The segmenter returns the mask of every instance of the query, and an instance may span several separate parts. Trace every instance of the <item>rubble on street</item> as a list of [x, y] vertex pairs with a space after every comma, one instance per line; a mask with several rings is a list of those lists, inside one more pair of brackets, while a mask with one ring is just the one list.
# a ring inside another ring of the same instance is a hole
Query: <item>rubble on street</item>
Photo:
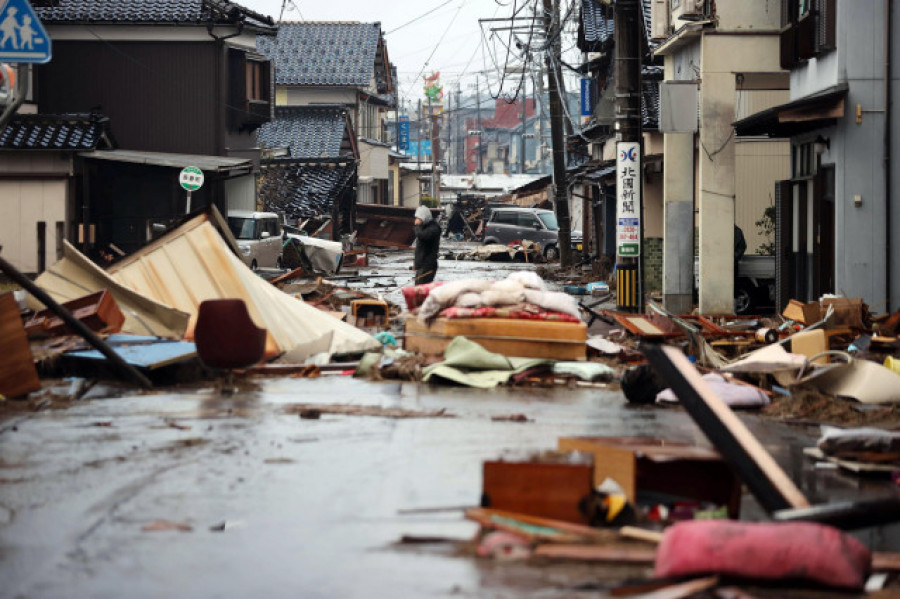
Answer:
[[[781, 316], [673, 315], [652, 301], [643, 314], [618, 312], [610, 301], [610, 286], [525, 263], [510, 262], [502, 279], [495, 269], [454, 268], [461, 261], [443, 260], [439, 282], [414, 288], [404, 249], [368, 250], [370, 266], [347, 267], [332, 278], [295, 269], [266, 281], [230, 255], [226, 235], [209, 217], [191, 220], [104, 271], [71, 249], [36, 282], [63, 303], [58, 307], [84, 322], [121, 359], [154, 382], [149, 396], [128, 389], [131, 381], [49, 310], [20, 306], [9, 293], [3, 295], [3, 333], [17, 348], [0, 370], [7, 447], [28, 436], [48, 408], [62, 417], [88, 410], [94, 428], [115, 430], [132, 419], [124, 407], [150, 401], [186, 453], [215, 440], [208, 433], [227, 421], [248, 418], [260, 408], [240, 407], [246, 397], [266, 397], [285, 384], [292, 390], [270, 416], [319, 423], [370, 420], [471, 422], [496, 441], [457, 465], [482, 475], [444, 497], [428, 494], [436, 505], [463, 504], [446, 514], [476, 525], [475, 537], [412, 533], [430, 529], [426, 521], [413, 525], [396, 546], [452, 548], [456, 556], [503, 562], [520, 575], [523, 568], [571, 567], [571, 585], [595, 583], [620, 595], [635, 589], [690, 593], [736, 584], [762, 596], [783, 585], [858, 591], [881, 573], [886, 584], [900, 567], [891, 534], [900, 515], [900, 407], [900, 374], [892, 369], [900, 346], [895, 316], [870, 314], [862, 302], [828, 297], [816, 306], [790, 304]], [[613, 408], [623, 419], [618, 426], [586, 424], [544, 428], [571, 393], [600, 414]], [[157, 535], [197, 535], [212, 525], [192, 519], [189, 508], [136, 519], [137, 529]], [[771, 426], [788, 427], [800, 461], [787, 464], [756, 436]], [[865, 480], [866, 493], [830, 493], [807, 485], [810, 476]], [[412, 385], [425, 401], [363, 399], [393, 384]], [[171, 412], [152, 398], [199, 393], [194, 413]], [[293, 468], [298, 458], [276, 450], [262, 460], [265, 468]], [[187, 239], [203, 252], [180, 254], [179, 277], [166, 258]], [[544, 432], [503, 447], [507, 427]], [[771, 561], [747, 563], [738, 557], [748, 550], [773, 556]], [[241, 313], [215, 316], [212, 306], [230, 301]], [[292, 443], [312, 449], [320, 442], [315, 432]], [[537, 411], [521, 400], [543, 392]], [[653, 419], [650, 429], [628, 423], [636, 417]], [[210, 263], [217, 263], [216, 277], [202, 276]], [[249, 348], [255, 330], [259, 336], [259, 350]], [[84, 299], [77, 298], [70, 281], [77, 281]], [[587, 579], [581, 564], [595, 564]]]

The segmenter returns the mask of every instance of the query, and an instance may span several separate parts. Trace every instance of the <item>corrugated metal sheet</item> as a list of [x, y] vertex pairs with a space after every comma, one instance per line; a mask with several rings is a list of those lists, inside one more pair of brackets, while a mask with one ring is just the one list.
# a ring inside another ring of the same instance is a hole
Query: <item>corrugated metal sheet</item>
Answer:
[[735, 167], [735, 186], [736, 199], [735, 208], [735, 222], [743, 230], [748, 247], [746, 253], [750, 254], [757, 253], [760, 245], [768, 240], [759, 235], [755, 224], [763, 215], [765, 208], [774, 204], [775, 182], [790, 177], [790, 143], [786, 141], [749, 141], [741, 140], [736, 144]]
[[322, 345], [330, 340], [330, 353], [354, 353], [378, 348], [381, 344], [370, 335], [338, 320], [283, 292], [256, 275], [231, 251], [220, 233], [204, 213], [110, 268], [110, 275], [120, 284], [156, 301], [174, 307], [192, 315], [185, 338], [192, 339], [200, 302], [208, 299], [225, 298], [243, 298], [254, 323], [268, 331], [266, 353], [269, 358], [286, 352], [297, 351], [296, 359], [304, 359], [302, 348]]
[[[49, 268], [36, 279], [35, 283], [49, 294], [57, 302], [63, 303], [103, 289], [108, 289], [126, 317], [121, 332], [137, 335], [150, 335], [179, 338], [183, 336], [189, 322], [189, 314], [182, 312], [140, 295], [114, 281], [108, 274], [73, 247], [69, 242], [64, 240], [64, 258]], [[43, 309], [44, 306], [29, 296], [28, 305], [34, 309]]]

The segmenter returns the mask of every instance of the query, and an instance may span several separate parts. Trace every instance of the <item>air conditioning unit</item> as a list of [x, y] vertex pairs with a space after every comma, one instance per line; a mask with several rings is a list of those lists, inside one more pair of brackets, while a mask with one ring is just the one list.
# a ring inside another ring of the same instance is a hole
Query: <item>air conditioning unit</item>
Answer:
[[676, 17], [683, 21], [696, 21], [707, 20], [709, 17], [709, 0], [682, 0], [683, 7], [681, 14]]
[[651, 9], [651, 38], [654, 40], [662, 40], [667, 38], [670, 34], [670, 25], [669, 0], [652, 0]]

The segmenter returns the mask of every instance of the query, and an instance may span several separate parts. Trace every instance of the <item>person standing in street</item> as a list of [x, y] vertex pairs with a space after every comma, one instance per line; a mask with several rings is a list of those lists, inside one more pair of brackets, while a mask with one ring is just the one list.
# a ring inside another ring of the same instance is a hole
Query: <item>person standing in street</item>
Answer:
[[418, 207], [415, 213], [414, 228], [416, 243], [414, 253], [415, 285], [427, 284], [433, 281], [437, 270], [441, 228], [434, 219], [430, 209], [425, 205]]

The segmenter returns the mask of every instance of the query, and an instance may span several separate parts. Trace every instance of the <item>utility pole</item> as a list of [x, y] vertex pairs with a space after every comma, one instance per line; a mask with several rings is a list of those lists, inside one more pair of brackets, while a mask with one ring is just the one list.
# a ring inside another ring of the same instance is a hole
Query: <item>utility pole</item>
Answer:
[[456, 93], [456, 111], [455, 115], [457, 126], [457, 138], [454, 144], [456, 148], [455, 156], [456, 162], [456, 174], [465, 174], [465, 144], [466, 134], [461, 124], [462, 120], [461, 103], [461, 86], [458, 81]]
[[437, 118], [434, 113], [431, 97], [429, 97], [428, 104], [428, 117], [427, 121], [430, 133], [429, 137], [431, 144], [431, 195], [434, 199], [438, 199], [439, 195], [438, 186], [437, 168], [439, 149], [439, 142]]
[[447, 107], [447, 111], [444, 116], [447, 124], [447, 139], [446, 146], [447, 152], [445, 161], [447, 173], [449, 174], [453, 172], [452, 163], [455, 149], [452, 144], [453, 122], [453, 111], [452, 94], [448, 94]]
[[551, 117], [551, 133], [553, 157], [553, 179], [555, 190], [554, 204], [559, 227], [558, 240], [561, 268], [566, 269], [572, 266], [571, 237], [571, 228], [568, 199], [566, 168], [566, 155], [562, 106], [558, 85], [561, 75], [557, 69], [560, 62], [560, 37], [556, 34], [560, 31], [558, 4], [552, 0], [543, 0], [545, 33], [550, 43], [545, 60], [548, 73], [548, 88]]
[[617, 205], [616, 216], [616, 238], [617, 310], [643, 313], [642, 257], [643, 222], [642, 183], [643, 179], [642, 158], [643, 153], [641, 119], [641, 46], [639, 0], [617, 0], [614, 13], [615, 23], [614, 42], [615, 46], [616, 138]]
[[482, 140], [483, 136], [482, 121], [480, 101], [481, 98], [480, 93], [480, 78], [476, 73], [476, 99], [477, 115], [478, 133], [479, 131], [477, 142], [477, 165], [478, 163], [477, 173], [480, 174], [484, 173], [482, 151]]
[[526, 141], [525, 137], [526, 133], [527, 115], [527, 97], [526, 88], [527, 84], [523, 73], [522, 86], [521, 109], [521, 121], [522, 129], [520, 137], [519, 152], [519, 174], [525, 174], [525, 159]]
[[416, 124], [416, 176], [418, 187], [418, 200], [421, 205], [422, 191], [422, 184], [419, 178], [421, 173], [422, 136], [422, 104], [421, 99], [417, 99]]

